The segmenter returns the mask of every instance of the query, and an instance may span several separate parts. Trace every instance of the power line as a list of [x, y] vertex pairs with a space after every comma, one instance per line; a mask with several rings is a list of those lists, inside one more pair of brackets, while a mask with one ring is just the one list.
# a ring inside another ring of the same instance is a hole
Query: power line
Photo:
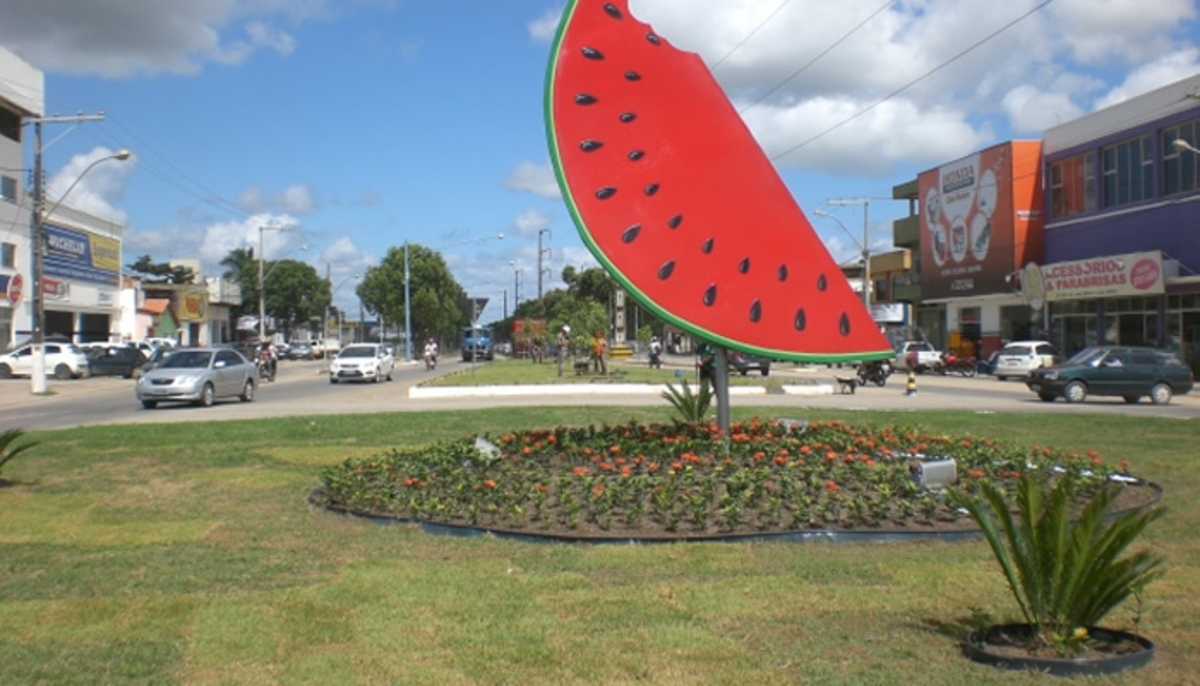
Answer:
[[827, 129], [772, 157], [773, 161], [779, 160], [797, 150], [810, 144], [873, 110], [884, 103], [921, 82], [955, 62], [994, 38], [1050, 4], [1054, 0], [1044, 0], [1042, 2], [1023, 14], [979, 40], [927, 72]]
[[783, 0], [783, 2], [779, 5], [747, 35], [712, 66], [710, 71], [714, 71], [755, 35], [761, 29], [777, 14], [787, 5], [790, 0]]
[[739, 113], [744, 114], [747, 110], [761, 102], [807, 70], [818, 61], [856, 33], [879, 14], [895, 2], [892, 0], [888, 0], [848, 32], [836, 40], [806, 63], [802, 67], [791, 74], [782, 81], [740, 109]]

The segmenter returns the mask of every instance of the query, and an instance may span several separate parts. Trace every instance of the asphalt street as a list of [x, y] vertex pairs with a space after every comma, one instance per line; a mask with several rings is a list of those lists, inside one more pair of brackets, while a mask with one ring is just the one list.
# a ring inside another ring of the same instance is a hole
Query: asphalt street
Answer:
[[[623, 386], [617, 383], [587, 383], [562, 386], [525, 386], [519, 395], [500, 395], [495, 387], [461, 386], [441, 397], [427, 397], [418, 384], [433, 375], [462, 369], [466, 365], [456, 361], [443, 364], [436, 372], [427, 372], [421, 364], [401, 364], [393, 381], [375, 384], [328, 384], [321, 361], [282, 363], [276, 383], [262, 383], [253, 403], [223, 401], [210, 409], [170, 404], [154, 410], [143, 410], [134, 398], [133, 381], [108, 377], [66, 381], [51, 379], [47, 396], [31, 395], [29, 379], [0, 379], [0, 428], [47, 429], [96, 424], [132, 424], [237, 419], [284, 416], [541, 406], [545, 405], [585, 407], [599, 405], [648, 406], [665, 404], [657, 388]], [[1132, 406], [1117, 398], [1090, 398], [1083, 404], [1043, 403], [1019, 381], [1001, 382], [990, 376], [970, 378], [917, 375], [917, 395], [906, 394], [904, 373], [894, 374], [885, 387], [863, 386], [851, 394], [840, 393], [834, 377], [851, 372], [821, 365], [773, 367], [770, 378], [784, 382], [786, 392], [733, 396], [733, 407], [765, 407], [792, 414], [810, 408], [839, 409], [848, 411], [949, 409], [981, 412], [1094, 413], [1189, 419], [1200, 417], [1200, 395], [1176, 397], [1169, 406], [1154, 406], [1146, 400]]]

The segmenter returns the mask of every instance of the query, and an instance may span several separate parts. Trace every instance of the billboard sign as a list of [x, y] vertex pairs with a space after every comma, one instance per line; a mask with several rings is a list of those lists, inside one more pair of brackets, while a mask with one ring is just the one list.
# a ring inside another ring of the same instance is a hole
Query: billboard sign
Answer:
[[47, 223], [43, 225], [44, 250], [44, 275], [66, 279], [97, 284], [115, 286], [119, 284], [120, 260], [120, 242], [114, 239]]
[[1055, 301], [1115, 297], [1159, 295], [1166, 291], [1161, 252], [1153, 251], [1094, 258], [1043, 265], [1041, 269], [1046, 301]]

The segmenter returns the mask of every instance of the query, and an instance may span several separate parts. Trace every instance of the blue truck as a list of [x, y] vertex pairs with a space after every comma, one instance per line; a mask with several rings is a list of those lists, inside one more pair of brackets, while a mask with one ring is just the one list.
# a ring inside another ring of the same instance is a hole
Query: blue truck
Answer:
[[494, 360], [492, 327], [474, 325], [462, 328], [462, 358], [465, 363], [475, 360]]

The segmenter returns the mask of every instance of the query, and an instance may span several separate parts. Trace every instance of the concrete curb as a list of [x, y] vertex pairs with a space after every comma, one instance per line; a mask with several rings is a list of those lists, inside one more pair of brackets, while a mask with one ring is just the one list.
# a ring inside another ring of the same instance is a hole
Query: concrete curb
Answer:
[[[658, 395], [667, 390], [667, 385], [639, 384], [556, 384], [509, 386], [452, 386], [430, 387], [413, 386], [409, 389], [408, 398], [415, 399], [478, 397], [522, 397], [568, 395], [595, 395], [599, 396], [626, 395]], [[830, 384], [782, 386], [785, 395], [808, 396], [831, 395], [834, 389]], [[730, 396], [757, 396], [768, 394], [765, 387], [735, 386], [730, 388]]]

